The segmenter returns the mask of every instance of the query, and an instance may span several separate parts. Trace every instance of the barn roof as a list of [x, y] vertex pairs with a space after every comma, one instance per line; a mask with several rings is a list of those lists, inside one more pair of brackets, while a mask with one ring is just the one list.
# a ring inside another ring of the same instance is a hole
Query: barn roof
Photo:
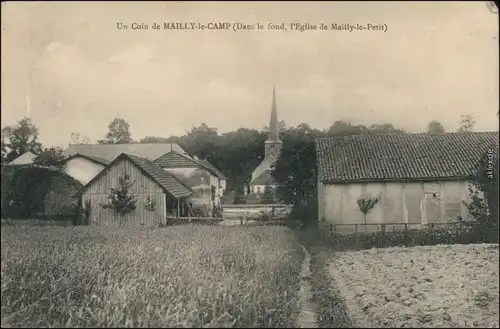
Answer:
[[29, 151], [24, 153], [7, 164], [12, 165], [17, 165], [32, 164], [36, 157], [36, 155]]
[[426, 133], [410, 134], [361, 135], [319, 138], [315, 140], [319, 181], [326, 183], [336, 183], [382, 181], [426, 180], [445, 179], [469, 178], [475, 175], [479, 161], [488, 150], [498, 153], [499, 132], [470, 132], [466, 133], [455, 133], [433, 134]]
[[274, 177], [272, 175], [272, 170], [270, 170], [268, 169], [263, 172], [249, 184], [252, 185], [278, 185], [278, 183]]
[[86, 155], [84, 154], [77, 153], [73, 154], [64, 160], [66, 161], [66, 162], [72, 159], [77, 157], [81, 157], [87, 159], [91, 161], [99, 164], [106, 165], [110, 163], [111, 162], [105, 159], [93, 156]]
[[147, 159], [130, 154], [122, 153], [88, 183], [85, 185], [84, 190], [92, 183], [104, 175], [111, 166], [119, 160], [125, 158], [129, 160], [139, 168], [144, 174], [152, 179], [166, 191], [176, 198], [181, 198], [190, 196], [192, 193], [191, 189], [176, 177], [162, 169], [159, 165]]
[[174, 143], [132, 143], [130, 144], [85, 144], [71, 145], [63, 152], [63, 156], [68, 157], [75, 154], [79, 154], [91, 157], [103, 159], [109, 162], [113, 161], [116, 158], [123, 153], [130, 154], [153, 161], [159, 158], [166, 153], [174, 150], [180, 153], [186, 153], [178, 144]]
[[181, 154], [174, 150], [167, 153], [163, 155], [159, 158], [154, 161], [163, 168], [197, 168], [201, 167], [207, 170], [216, 176], [222, 179], [226, 179], [224, 175], [206, 160], [201, 160], [192, 158], [186, 154]]
[[195, 168], [200, 167], [200, 164], [190, 157], [186, 155], [179, 153], [175, 151], [169, 151], [154, 161], [163, 168]]
[[212, 165], [208, 160], [204, 159], [200, 160], [197, 161], [206, 167], [207, 168], [212, 170], [216, 175], [218, 177], [221, 179], [226, 179], [225, 175]]

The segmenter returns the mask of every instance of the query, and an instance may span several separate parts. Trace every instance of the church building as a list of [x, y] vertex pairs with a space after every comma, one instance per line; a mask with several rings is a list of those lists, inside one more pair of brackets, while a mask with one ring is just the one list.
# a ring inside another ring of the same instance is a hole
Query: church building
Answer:
[[278, 187], [278, 183], [271, 174], [281, 153], [283, 143], [279, 137], [279, 127], [276, 100], [276, 94], [274, 86], [273, 88], [272, 104], [268, 138], [265, 142], [265, 155], [263, 161], [253, 170], [248, 192], [251, 194], [263, 194], [265, 190], [266, 186], [270, 186], [274, 191]]

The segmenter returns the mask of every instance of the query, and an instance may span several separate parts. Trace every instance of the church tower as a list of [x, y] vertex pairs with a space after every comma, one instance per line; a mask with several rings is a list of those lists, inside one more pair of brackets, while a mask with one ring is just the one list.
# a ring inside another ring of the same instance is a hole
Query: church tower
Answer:
[[272, 106], [271, 110], [271, 114], [269, 128], [269, 133], [267, 141], [265, 143], [265, 159], [272, 155], [277, 160], [281, 152], [283, 142], [279, 138], [279, 125], [277, 112], [276, 99], [275, 87], [273, 87]]

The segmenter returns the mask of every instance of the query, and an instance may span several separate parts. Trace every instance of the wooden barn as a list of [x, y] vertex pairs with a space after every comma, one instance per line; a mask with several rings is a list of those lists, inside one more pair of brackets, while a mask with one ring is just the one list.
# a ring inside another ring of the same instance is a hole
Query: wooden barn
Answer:
[[[191, 189], [171, 174], [164, 170], [157, 164], [147, 159], [128, 154], [122, 153], [108, 165], [96, 176], [84, 186], [81, 192], [83, 205], [90, 203], [90, 225], [108, 226], [123, 225], [155, 225], [166, 222], [167, 214], [183, 215], [179, 209], [183, 209], [192, 193]], [[106, 206], [110, 201], [110, 194], [112, 189], [121, 189], [125, 178], [128, 182], [128, 195], [136, 199], [135, 209], [121, 216], [115, 209]]]

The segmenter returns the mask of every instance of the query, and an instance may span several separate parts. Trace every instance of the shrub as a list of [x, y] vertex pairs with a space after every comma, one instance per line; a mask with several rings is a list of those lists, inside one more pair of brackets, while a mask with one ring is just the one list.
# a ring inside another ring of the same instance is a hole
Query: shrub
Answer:
[[110, 209], [114, 211], [121, 217], [122, 217], [129, 213], [133, 212], [136, 208], [137, 196], [130, 193], [131, 188], [135, 182], [130, 182], [130, 177], [127, 173], [123, 173], [119, 179], [120, 188], [111, 188], [110, 193], [108, 197], [109, 199], [108, 203], [101, 204], [101, 207], [105, 209]]
[[463, 202], [470, 214], [474, 217], [475, 221], [474, 229], [481, 238], [483, 242], [493, 242], [498, 243], [498, 228], [499, 216], [498, 212], [499, 194], [499, 185], [498, 168], [499, 164], [498, 155], [498, 146], [495, 153], [493, 148], [481, 159], [478, 166], [477, 173], [473, 181], [469, 183], [468, 188], [471, 200], [470, 203]]
[[71, 217], [75, 211], [77, 202], [73, 196], [83, 185], [61, 171], [54, 168], [35, 166], [37, 165], [20, 165], [18, 166], [2, 166], [1, 189], [1, 196], [2, 202], [1, 207], [2, 217], [20, 218], [55, 217]]
[[467, 244], [480, 242], [481, 238], [474, 229], [474, 223], [460, 223], [462, 224], [453, 228], [446, 228], [440, 227], [436, 228], [431, 225], [426, 226], [421, 229], [413, 229], [390, 231], [385, 231], [385, 226], [382, 224], [377, 232], [369, 233], [360, 232], [349, 234], [344, 234], [330, 230], [328, 240], [334, 248], [341, 250], [346, 250], [353, 249], [357, 250], [362, 249], [394, 247], [399, 246], [408, 246], [406, 247], [418, 246], [444, 244]]
[[156, 200], [149, 195], [148, 194], [145, 205], [145, 210], [148, 211], [152, 212], [156, 210]]
[[274, 193], [272, 188], [270, 185], [266, 185], [264, 189], [264, 194], [263, 192], [261, 203], [264, 204], [272, 204], [275, 202]]
[[365, 226], [365, 230], [366, 230], [367, 216], [373, 209], [380, 199], [380, 196], [374, 197], [369, 196], [365, 196], [358, 199], [357, 202], [358, 206], [364, 217]]

